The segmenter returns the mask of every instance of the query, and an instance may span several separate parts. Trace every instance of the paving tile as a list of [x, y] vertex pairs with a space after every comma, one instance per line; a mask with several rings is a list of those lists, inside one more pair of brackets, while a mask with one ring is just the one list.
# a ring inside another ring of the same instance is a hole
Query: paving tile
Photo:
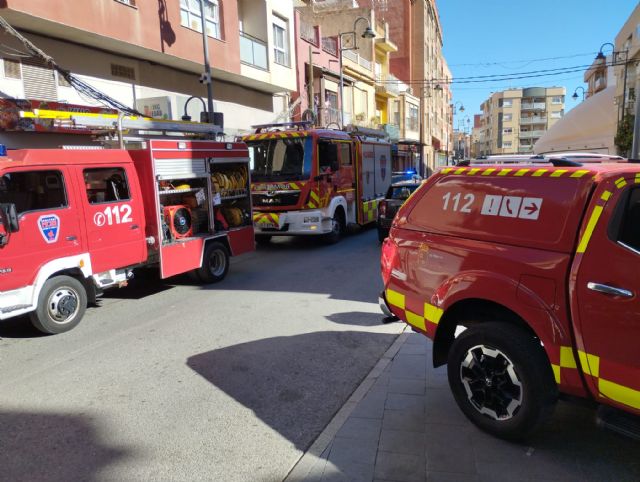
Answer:
[[512, 482], [522, 482], [531, 480], [531, 475], [516, 464], [506, 459], [501, 462], [494, 462], [490, 463], [482, 462], [477, 462], [478, 476], [480, 481]]
[[424, 378], [394, 378], [389, 381], [388, 390], [391, 393], [397, 393], [415, 395], [424, 395], [425, 393], [426, 383]]
[[425, 407], [425, 397], [421, 395], [414, 395], [393, 393], [389, 393], [386, 399], [385, 408], [391, 410], [401, 410], [410, 413], [424, 413]]
[[427, 344], [407, 344], [405, 343], [398, 352], [399, 355], [425, 355], [428, 353], [428, 349]]
[[463, 426], [454, 426], [442, 424], [427, 424], [425, 434], [426, 450], [427, 470], [437, 472], [452, 472], [472, 474], [476, 474], [475, 455], [471, 428]]
[[382, 421], [377, 419], [365, 418], [349, 417], [336, 435], [336, 437], [340, 437], [359, 440], [378, 440], [380, 433]]
[[390, 373], [391, 377], [412, 378], [418, 378], [425, 379], [426, 375], [426, 355], [399, 355], [394, 358], [391, 366]]
[[352, 463], [334, 466], [332, 464], [328, 464], [322, 477], [322, 482], [369, 482], [373, 479], [374, 473], [374, 467], [372, 464]]
[[383, 430], [400, 430], [424, 433], [425, 431], [425, 418], [424, 414], [410, 414], [403, 411], [393, 410], [385, 410], [382, 422], [382, 426]]
[[379, 450], [385, 452], [406, 454], [419, 456], [425, 453], [425, 433], [396, 430], [388, 430], [382, 429], [379, 445]]
[[358, 404], [351, 414], [351, 416], [359, 418], [369, 418], [382, 419], [384, 412], [386, 399], [387, 395], [386, 391], [370, 391]]
[[378, 448], [378, 437], [367, 440], [362, 440], [339, 437], [336, 437], [332, 443], [330, 452], [328, 455], [328, 461], [339, 468], [343, 465], [353, 463], [360, 463], [369, 464], [373, 466]]
[[376, 478], [386, 479], [401, 482], [424, 482], [426, 476], [425, 461], [424, 456], [384, 452], [380, 451], [377, 456], [374, 474]]
[[427, 470], [427, 482], [475, 482], [479, 480], [476, 474], [461, 473], [445, 472], [436, 472]]
[[459, 409], [449, 389], [439, 389], [431, 388], [426, 391], [426, 399], [425, 410], [426, 420], [430, 423], [441, 423], [455, 425], [470, 425], [470, 423]]

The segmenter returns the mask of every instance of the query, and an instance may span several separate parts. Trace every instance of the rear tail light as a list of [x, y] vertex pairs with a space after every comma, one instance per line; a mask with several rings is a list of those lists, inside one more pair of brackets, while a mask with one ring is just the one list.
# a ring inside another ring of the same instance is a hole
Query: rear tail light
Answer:
[[390, 237], [383, 242], [381, 254], [381, 270], [384, 286], [386, 287], [391, 276], [393, 269], [396, 268], [399, 262], [398, 246], [393, 239]]
[[378, 212], [379, 216], [386, 216], [387, 210], [387, 202], [383, 200], [382, 202], [381, 200], [378, 206]]

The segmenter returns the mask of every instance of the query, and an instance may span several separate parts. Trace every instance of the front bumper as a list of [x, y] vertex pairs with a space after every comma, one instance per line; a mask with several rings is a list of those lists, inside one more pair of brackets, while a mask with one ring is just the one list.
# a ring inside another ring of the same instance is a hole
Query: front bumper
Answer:
[[322, 211], [318, 210], [305, 210], [303, 211], [277, 212], [256, 212], [254, 215], [254, 230], [257, 235], [283, 236], [302, 235], [322, 235], [332, 232], [332, 221], [330, 217], [326, 217]]

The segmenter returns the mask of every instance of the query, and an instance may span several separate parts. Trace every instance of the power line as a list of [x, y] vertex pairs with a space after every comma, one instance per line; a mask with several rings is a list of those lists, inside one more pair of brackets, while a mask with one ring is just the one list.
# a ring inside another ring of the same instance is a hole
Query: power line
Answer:
[[587, 53], [576, 54], [570, 55], [544, 58], [528, 59], [494, 62], [466, 63], [449, 65], [449, 67], [461, 67], [463, 66], [468, 67], [487, 66], [492, 66], [496, 65], [501, 66], [514, 63], [532, 63], [545, 61], [558, 60], [581, 57], [592, 56], [595, 54], [592, 51]]
[[[440, 84], [455, 84], [484, 83], [505, 81], [539, 77], [552, 76], [578, 72], [582, 72], [593, 65], [581, 65], [552, 69], [546, 69], [510, 74], [497, 74], [478, 76], [461, 77], [448, 79], [439, 79], [437, 78], [412, 81], [398, 80], [384, 80], [377, 82], [380, 84], [396, 84], [400, 82], [410, 85], [434, 86]], [[626, 62], [617, 62], [603, 63], [602, 66], [612, 66], [625, 65]]]

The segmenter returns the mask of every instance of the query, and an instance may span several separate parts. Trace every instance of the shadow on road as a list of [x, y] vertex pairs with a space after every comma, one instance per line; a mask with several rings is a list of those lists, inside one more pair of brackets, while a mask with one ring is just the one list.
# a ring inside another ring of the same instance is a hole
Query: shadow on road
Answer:
[[192, 356], [187, 361], [188, 366], [212, 384], [255, 413], [258, 418], [275, 430], [301, 450], [306, 450], [348, 398], [397, 336], [393, 335], [347, 331], [343, 332], [319, 332], [287, 337], [276, 337], [232, 346]]
[[0, 411], [0, 479], [8, 481], [70, 481], [75, 480], [90, 481], [99, 479], [99, 472], [109, 465], [120, 459], [131, 455], [127, 450], [107, 446], [101, 440], [94, 422], [86, 416], [54, 413], [41, 413], [17, 411]]
[[378, 326], [382, 324], [385, 317], [382, 313], [356, 312], [349, 312], [347, 313], [335, 313], [324, 318], [330, 321], [338, 324], [362, 326]]

